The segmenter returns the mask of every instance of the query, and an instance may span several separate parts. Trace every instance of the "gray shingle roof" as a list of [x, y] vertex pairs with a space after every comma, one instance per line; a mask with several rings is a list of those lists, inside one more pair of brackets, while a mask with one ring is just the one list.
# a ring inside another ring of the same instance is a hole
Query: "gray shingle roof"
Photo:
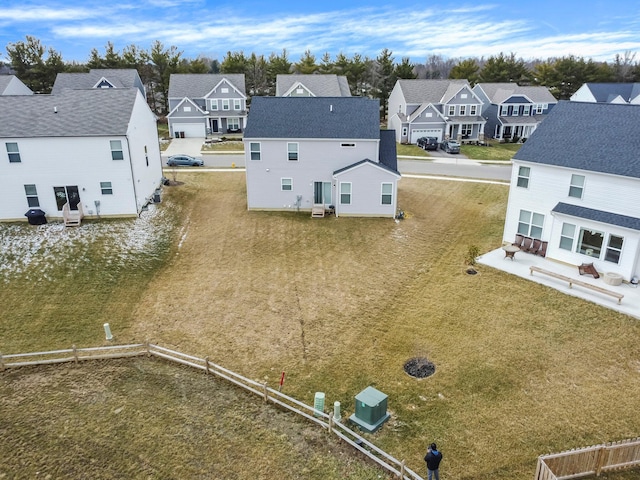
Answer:
[[520, 86], [514, 83], [479, 83], [477, 87], [481, 88], [493, 104], [500, 104], [513, 95], [524, 95], [534, 103], [548, 103], [555, 104], [557, 101], [546, 86]]
[[609, 225], [614, 225], [635, 230], [640, 230], [640, 218], [637, 218], [589, 208], [560, 202], [551, 211], [579, 218], [586, 219]]
[[586, 87], [590, 90], [597, 102], [602, 103], [606, 103], [610, 102], [619, 96], [623, 98], [627, 102], [637, 97], [640, 93], [640, 83], [585, 83]]
[[397, 166], [397, 154], [395, 134], [395, 130], [381, 130], [380, 133], [379, 158], [379, 162], [394, 172], [399, 174]]
[[464, 86], [469, 84], [467, 80], [434, 80], [412, 79], [402, 79], [397, 81], [403, 94], [405, 101], [410, 104], [416, 104], [429, 103], [438, 104], [443, 103], [443, 99], [448, 100], [449, 98], [444, 99], [453, 95]]
[[515, 155], [514, 159], [575, 169], [640, 178], [640, 135], [638, 135], [640, 122], [640, 106], [621, 104], [607, 104], [560, 101], [551, 111]]
[[139, 76], [137, 70], [133, 69], [92, 69], [87, 73], [58, 73], [51, 94], [57, 94], [66, 89], [77, 90], [93, 88], [103, 77], [116, 88], [140, 88], [142, 84]]
[[244, 74], [171, 74], [170, 78], [168, 94], [169, 98], [204, 98], [218, 83], [224, 79], [228, 80], [230, 83], [244, 95], [246, 94], [245, 85], [245, 78]]
[[360, 97], [253, 97], [243, 138], [286, 138], [290, 139], [315, 138], [358, 139], [380, 139], [379, 122], [379, 101]]
[[351, 94], [346, 77], [333, 74], [311, 74], [307, 75], [297, 74], [278, 74], [276, 80], [276, 96], [282, 96], [293, 86], [299, 82], [303, 85], [316, 96], [321, 97], [328, 97], [351, 96]]
[[126, 135], [136, 96], [140, 92], [136, 89], [113, 89], [91, 90], [65, 90], [56, 95], [0, 96], [0, 138], [95, 136]]

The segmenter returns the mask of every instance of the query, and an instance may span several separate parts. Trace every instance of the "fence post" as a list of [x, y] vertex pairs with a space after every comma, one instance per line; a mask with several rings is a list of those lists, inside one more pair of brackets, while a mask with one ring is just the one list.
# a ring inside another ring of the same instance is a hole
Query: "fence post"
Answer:
[[268, 394], [267, 383], [265, 382], [263, 386], [264, 396], [264, 402], [267, 403], [268, 401]]
[[150, 346], [148, 338], [145, 342], [145, 346], [147, 357], [150, 357]]
[[331, 433], [332, 433], [333, 429], [333, 423], [334, 421], [333, 414], [330, 414], [329, 417], [328, 428], [328, 432]]
[[598, 456], [597, 458], [595, 472], [596, 476], [600, 476], [601, 471], [604, 464], [605, 457], [606, 451], [607, 446], [602, 446], [598, 452]]
[[209, 368], [209, 358], [207, 355], [204, 360], [205, 364], [205, 371], [207, 375], [210, 373]]
[[75, 364], [79, 363], [78, 362], [78, 357], [76, 345], [72, 345], [73, 352]]
[[400, 479], [404, 479], [405, 471], [405, 460], [402, 460], [400, 467], [400, 473], [399, 477]]

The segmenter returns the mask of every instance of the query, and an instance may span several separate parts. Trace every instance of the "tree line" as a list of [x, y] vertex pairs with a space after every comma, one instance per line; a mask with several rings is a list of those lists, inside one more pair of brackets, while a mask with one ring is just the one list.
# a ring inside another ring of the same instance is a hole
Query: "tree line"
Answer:
[[635, 60], [635, 53], [627, 52], [616, 55], [612, 62], [597, 61], [571, 55], [562, 57], [525, 61], [514, 53], [493, 55], [486, 58], [445, 58], [439, 55], [429, 55], [424, 64], [412, 63], [408, 57], [402, 57], [398, 62], [390, 50], [385, 48], [374, 58], [355, 54], [350, 57], [340, 53], [333, 57], [327, 52], [319, 59], [308, 50], [296, 61], [291, 60], [286, 49], [267, 57], [253, 53], [247, 55], [242, 51], [228, 51], [222, 61], [205, 57], [189, 59], [175, 46], [167, 47], [157, 40], [146, 50], [132, 44], [119, 51], [108, 41], [103, 53], [93, 48], [86, 63], [65, 62], [60, 53], [44, 45], [35, 37], [27, 36], [25, 40], [6, 45], [10, 68], [18, 78], [36, 93], [50, 93], [57, 74], [64, 72], [87, 72], [91, 69], [136, 69], [147, 89], [148, 101], [153, 110], [160, 115], [167, 114], [169, 78], [172, 73], [240, 73], [245, 75], [247, 94], [252, 95], [274, 95], [277, 74], [338, 74], [346, 77], [353, 95], [379, 98], [384, 112], [389, 94], [398, 79], [467, 79], [471, 84], [493, 82], [514, 82], [520, 85], [545, 85], [557, 99], [567, 99], [583, 84], [589, 82], [640, 82], [640, 63]]

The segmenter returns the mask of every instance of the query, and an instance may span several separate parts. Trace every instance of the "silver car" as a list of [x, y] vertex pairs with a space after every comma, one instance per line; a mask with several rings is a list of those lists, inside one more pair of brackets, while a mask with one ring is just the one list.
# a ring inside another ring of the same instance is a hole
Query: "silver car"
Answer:
[[203, 166], [204, 164], [203, 160], [184, 154], [180, 154], [178, 155], [174, 155], [169, 157], [167, 161], [167, 165], [171, 167], [176, 166]]

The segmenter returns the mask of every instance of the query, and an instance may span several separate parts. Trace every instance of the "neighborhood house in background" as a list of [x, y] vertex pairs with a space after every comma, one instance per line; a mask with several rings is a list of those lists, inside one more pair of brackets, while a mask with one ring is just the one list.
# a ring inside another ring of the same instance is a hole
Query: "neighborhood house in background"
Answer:
[[640, 136], [637, 129], [640, 124], [640, 107], [633, 105], [604, 104], [560, 101], [537, 130], [515, 155], [503, 237], [505, 242], [514, 242], [517, 234], [547, 243], [546, 257], [568, 264], [579, 265], [592, 262], [598, 271], [618, 274], [628, 281], [640, 275], [640, 158]]
[[0, 95], [33, 95], [33, 91], [30, 89], [21, 81], [14, 75], [0, 75]]
[[597, 103], [610, 103], [631, 104], [640, 105], [640, 83], [584, 83], [570, 98], [571, 101], [575, 101]]
[[275, 96], [282, 97], [338, 97], [342, 96], [349, 97], [351, 96], [349, 85], [346, 77], [333, 74], [278, 74], [276, 78], [276, 92]]
[[169, 112], [167, 116], [170, 135], [175, 138], [196, 137], [204, 138], [208, 135], [239, 133], [244, 131], [247, 114], [247, 98], [245, 92], [245, 74], [171, 74], [168, 93]]
[[25, 212], [31, 209], [42, 209], [49, 218], [62, 218], [64, 207], [80, 216], [136, 216], [153, 197], [155, 191], [161, 184], [162, 170], [155, 117], [138, 89], [109, 89], [65, 90], [56, 95], [0, 96], [0, 174], [6, 183], [1, 193], [0, 220], [12, 221], [24, 220]]
[[92, 69], [87, 73], [59, 73], [56, 77], [51, 93], [58, 94], [66, 90], [102, 89], [117, 88], [115, 89], [130, 88], [137, 88], [146, 99], [146, 91], [143, 83], [136, 69]]
[[323, 216], [325, 212], [334, 211], [336, 215], [394, 217], [397, 209], [397, 183], [400, 177], [397, 167], [396, 147], [393, 131], [379, 129], [379, 101], [358, 97], [254, 97], [244, 137], [248, 208], [258, 210], [297, 210], [312, 211], [314, 215]]

